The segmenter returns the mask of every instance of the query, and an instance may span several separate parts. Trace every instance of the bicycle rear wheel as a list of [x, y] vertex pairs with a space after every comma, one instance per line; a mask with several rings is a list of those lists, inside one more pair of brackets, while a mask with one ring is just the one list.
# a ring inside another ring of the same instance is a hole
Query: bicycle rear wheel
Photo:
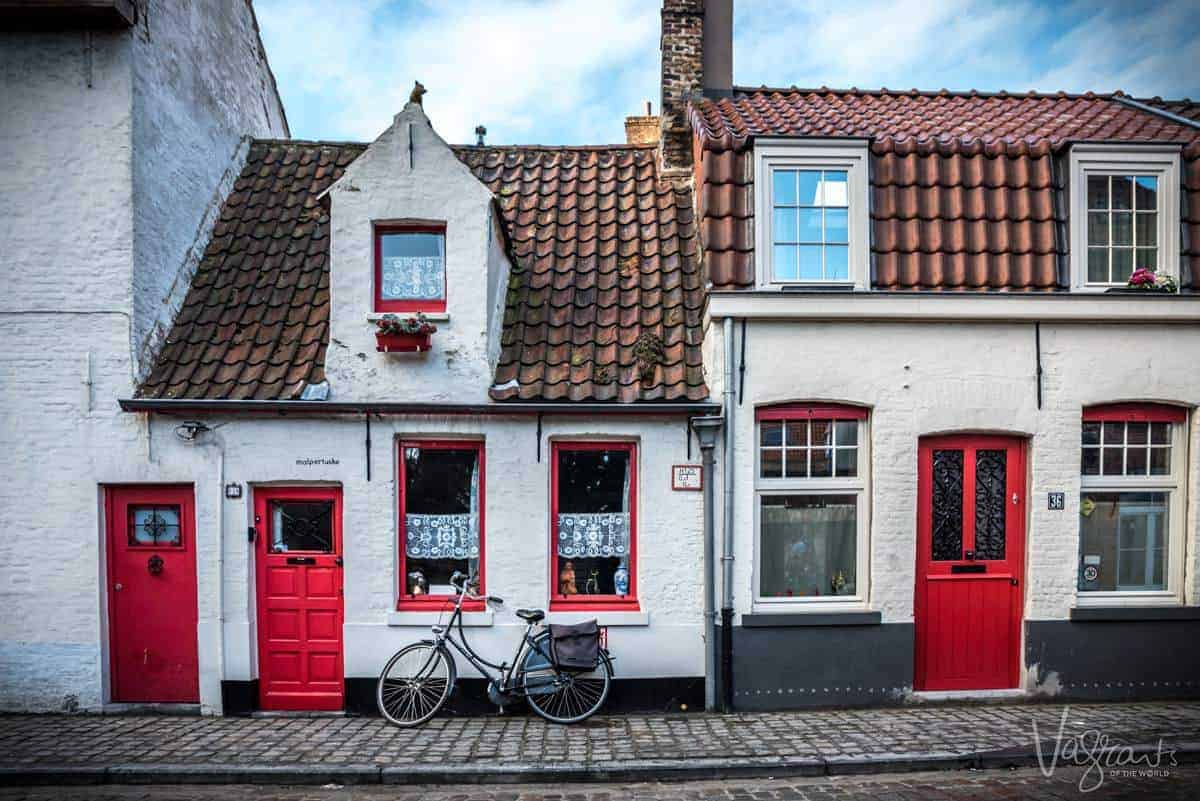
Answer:
[[523, 674], [523, 684], [528, 703], [538, 715], [553, 723], [568, 724], [580, 722], [594, 715], [605, 704], [612, 680], [612, 667], [608, 655], [602, 651], [596, 668], [590, 671], [558, 671], [539, 653], [531, 651], [526, 659]]
[[432, 718], [447, 701], [456, 679], [455, 663], [446, 650], [432, 643], [421, 642], [407, 646], [392, 656], [382, 671], [377, 686], [377, 704], [382, 715], [393, 724], [402, 727], [412, 727], [422, 724]]

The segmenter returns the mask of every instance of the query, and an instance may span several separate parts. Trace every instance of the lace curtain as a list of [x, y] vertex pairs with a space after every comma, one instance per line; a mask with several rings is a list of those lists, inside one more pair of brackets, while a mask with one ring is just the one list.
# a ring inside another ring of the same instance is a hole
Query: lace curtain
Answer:
[[566, 513], [558, 515], [558, 535], [557, 552], [560, 557], [569, 558], [602, 557], [628, 557], [630, 540], [630, 517], [628, 513]]
[[406, 514], [406, 553], [408, 557], [426, 559], [474, 559], [479, 557], [479, 537], [478, 516], [474, 514], [440, 515], [427, 514]]

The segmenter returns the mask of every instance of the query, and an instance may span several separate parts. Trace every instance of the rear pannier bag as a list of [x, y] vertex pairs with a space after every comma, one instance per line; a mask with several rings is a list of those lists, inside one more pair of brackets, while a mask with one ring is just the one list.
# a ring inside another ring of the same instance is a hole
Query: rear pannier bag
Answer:
[[574, 670], [592, 670], [598, 666], [600, 633], [598, 623], [595, 619], [572, 625], [562, 625], [550, 624], [551, 653], [554, 663], [560, 668]]

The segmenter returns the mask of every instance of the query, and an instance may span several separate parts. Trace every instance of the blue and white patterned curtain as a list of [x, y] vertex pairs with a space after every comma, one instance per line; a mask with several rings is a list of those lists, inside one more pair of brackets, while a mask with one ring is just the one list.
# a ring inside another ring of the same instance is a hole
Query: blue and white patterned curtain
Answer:
[[439, 515], [431, 514], [406, 514], [406, 553], [409, 558], [432, 559], [476, 559], [479, 555], [479, 537], [478, 516], [474, 514]]
[[626, 513], [565, 513], [558, 516], [558, 536], [557, 551], [559, 556], [566, 558], [611, 557], [623, 558], [628, 556], [630, 543], [630, 515]]

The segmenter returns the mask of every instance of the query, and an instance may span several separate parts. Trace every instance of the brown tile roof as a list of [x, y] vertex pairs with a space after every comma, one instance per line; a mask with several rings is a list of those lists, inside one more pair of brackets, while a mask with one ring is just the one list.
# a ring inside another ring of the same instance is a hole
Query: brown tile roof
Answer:
[[460, 158], [496, 195], [508, 228], [517, 267], [511, 276], [501, 353], [491, 394], [494, 399], [602, 401], [699, 400], [707, 397], [700, 350], [704, 296], [690, 189], [658, 179], [654, 146], [602, 148], [496, 147], [455, 147]]
[[[1111, 96], [908, 92], [741, 88], [732, 97], [695, 102], [690, 113], [697, 140], [697, 186], [701, 236], [709, 278], [718, 287], [750, 286], [754, 284], [752, 141], [759, 136], [863, 137], [871, 140], [872, 285], [882, 289], [1047, 291], [1066, 287], [1067, 237], [1061, 201], [1064, 174], [1058, 161], [1067, 142], [1108, 140], [1191, 143], [1185, 151], [1187, 189], [1194, 209], [1200, 206], [1200, 166], [1195, 163], [1200, 131], [1117, 101]], [[1194, 273], [1200, 274], [1200, 254], [1190, 254], [1184, 247]], [[1196, 229], [1195, 219], [1183, 223]]]
[[[1182, 216], [1183, 237], [1182, 250], [1186, 265], [1190, 264], [1190, 275], [1193, 288], [1200, 283], [1200, 136], [1183, 149], [1183, 173], [1181, 180], [1184, 197]], [[1165, 101], [1158, 97], [1139, 101], [1200, 123], [1200, 101], [1187, 100]]]
[[[574, 148], [458, 148], [454, 151], [496, 194], [517, 262], [510, 284], [497, 386], [516, 379], [518, 386], [492, 392], [497, 400], [699, 400], [707, 397], [700, 356], [703, 295], [690, 191], [657, 181], [652, 149], [620, 147]], [[296, 399], [307, 384], [322, 381], [329, 334], [329, 213], [318, 197], [366, 147], [361, 144], [257, 140], [227, 200], [167, 342], [138, 394], [141, 398]]]

